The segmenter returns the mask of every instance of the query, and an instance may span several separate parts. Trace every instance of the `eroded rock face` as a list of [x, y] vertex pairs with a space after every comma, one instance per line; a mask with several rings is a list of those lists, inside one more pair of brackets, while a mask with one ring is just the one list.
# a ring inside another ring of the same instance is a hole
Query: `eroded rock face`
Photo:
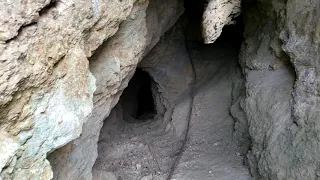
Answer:
[[210, 0], [204, 12], [203, 16], [202, 29], [202, 33], [204, 41], [207, 44], [214, 43], [216, 39], [220, 36], [222, 32], [222, 28], [227, 25], [236, 23], [234, 22], [236, 21], [232, 21], [235, 17], [239, 16], [241, 11], [241, 0]]
[[27, 1], [19, 0], [14, 2], [7, 0], [0, 2], [0, 13], [1, 11], [0, 23], [1, 27], [0, 28], [0, 42], [4, 43], [4, 42], [9, 40], [13, 38], [18, 35], [19, 32], [18, 32], [20, 28], [25, 28], [23, 27], [29, 25], [32, 23], [36, 21], [39, 17], [39, 12], [51, 3], [51, 0], [43, 0]]
[[[49, 163], [46, 159], [46, 154], [76, 138], [81, 134], [83, 125], [92, 111], [93, 101], [100, 109], [95, 111], [89, 121], [100, 124], [117, 101], [116, 97], [120, 95], [130, 78], [138, 61], [142, 58], [142, 54], [151, 49], [167, 29], [172, 26], [183, 11], [182, 1], [154, 1], [153, 5], [143, 11], [149, 11], [149, 17], [141, 17], [137, 11], [132, 11], [128, 21], [138, 19], [139, 29], [136, 24], [127, 23], [128, 28], [118, 33], [125, 33], [126, 37], [115, 38], [108, 46], [116, 45], [119, 40], [121, 45], [128, 47], [115, 46], [107, 51], [113, 51], [112, 60], [103, 63], [110, 74], [97, 74], [101, 69], [92, 65], [91, 70], [98, 78], [96, 94], [103, 93], [93, 98], [93, 93], [95, 89], [95, 79], [89, 71], [88, 57], [108, 38], [116, 33], [119, 25], [130, 13], [135, 0], [117, 1], [83, 0], [81, 1], [33, 1], [28, 2], [20, 1], [13, 3], [7, 1], [1, 2], [0, 35], [0, 56], [1, 62], [0, 77], [0, 101], [1, 111], [0, 115], [1, 139], [0, 151], [2, 155], [0, 159], [0, 169], [4, 168], [1, 176], [5, 179], [48, 179], [52, 178], [52, 173]], [[82, 138], [87, 138], [86, 143], [80, 143], [85, 147], [93, 148], [93, 155], [96, 151], [96, 139], [101, 126], [85, 125]], [[72, 152], [79, 141], [64, 149], [65, 152]], [[91, 131], [96, 138], [91, 139], [86, 137]], [[106, 76], [110, 75], [111, 81], [107, 83], [107, 78], [100, 82]], [[86, 172], [84, 178], [91, 172], [90, 167]], [[95, 127], [96, 131], [85, 129]], [[92, 160], [87, 164], [93, 164], [94, 160], [92, 155]], [[118, 87], [109, 88], [117, 83]], [[146, 3], [146, 1], [139, 1], [139, 3]], [[77, 167], [76, 163], [70, 167]], [[120, 52], [116, 49], [123, 48]], [[126, 57], [129, 52], [131, 56]], [[131, 37], [136, 33], [135, 38]], [[99, 122], [95, 122], [97, 117]], [[74, 176], [70, 172], [70, 177]]]
[[247, 118], [249, 127], [249, 131], [252, 141], [252, 147], [248, 154], [248, 159], [252, 173], [259, 179], [319, 179], [319, 140], [318, 136], [319, 126], [319, 96], [318, 92], [319, 86], [319, 38], [320, 16], [319, 12], [320, 2], [316, 0], [308, 1], [291, 0], [287, 1], [270, 1], [260, 0], [256, 3], [249, 3], [245, 5], [249, 8], [245, 14], [245, 40], [243, 44], [240, 59], [245, 79], [245, 94], [240, 101], [240, 107], [246, 115], [239, 113], [240, 119]]
[[104, 40], [111, 36], [116, 32], [121, 21], [129, 15], [134, 1], [94, 1], [83, 0], [79, 1], [35, 1], [1, 2], [0, 37], [0, 105], [1, 109], [0, 114], [1, 141], [0, 150], [0, 169], [3, 169], [1, 175], [2, 179], [51, 179], [53, 175], [49, 163], [46, 159], [46, 155], [55, 149], [64, 145], [79, 136], [82, 130], [82, 126], [91, 112], [93, 105], [92, 99], [95, 88], [95, 79], [89, 71], [89, 63], [87, 59], [97, 47], [102, 44]]
[[97, 89], [94, 94], [94, 108], [91, 115], [88, 120], [84, 125], [81, 137], [56, 151], [50, 155], [50, 161], [54, 169], [54, 179], [92, 179], [91, 169], [97, 157], [97, 144], [101, 128], [104, 120], [109, 114], [111, 110], [117, 103], [122, 92], [127, 86], [129, 81], [133, 75], [138, 63], [152, 48], [159, 40], [161, 35], [174, 24], [183, 12], [183, 1], [179, 0], [170, 1], [158, 0], [153, 1], [137, 1], [126, 20], [122, 22], [119, 31], [110, 39], [101, 46], [90, 60], [90, 70], [96, 79]]

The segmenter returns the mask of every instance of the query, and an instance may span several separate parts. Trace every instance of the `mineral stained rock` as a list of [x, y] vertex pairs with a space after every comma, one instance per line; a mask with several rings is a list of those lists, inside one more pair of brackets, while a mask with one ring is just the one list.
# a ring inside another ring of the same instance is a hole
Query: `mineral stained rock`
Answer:
[[0, 35], [0, 105], [1, 109], [0, 114], [1, 141], [0, 150], [0, 166], [2, 170], [1, 177], [5, 179], [49, 179], [53, 177], [50, 165], [46, 158], [47, 154], [76, 138], [81, 134], [83, 124], [91, 113], [93, 105], [93, 93], [96, 88], [95, 79], [90, 72], [88, 58], [103, 42], [117, 31], [119, 24], [130, 14], [134, 1], [95, 1], [81, 0], [77, 1], [17, 1], [13, 3], [8, 1], [2, 1], [0, 11], [1, 16], [0, 21], [1, 30]]

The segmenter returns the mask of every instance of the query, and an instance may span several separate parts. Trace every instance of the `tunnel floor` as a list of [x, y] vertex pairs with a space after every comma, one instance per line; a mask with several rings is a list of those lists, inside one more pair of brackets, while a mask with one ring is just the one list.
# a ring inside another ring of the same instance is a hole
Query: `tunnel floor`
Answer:
[[230, 109], [232, 98], [232, 78], [233, 72], [237, 70], [238, 66], [237, 62], [238, 48], [236, 44], [221, 39], [217, 43], [210, 45], [200, 45], [196, 43], [189, 43], [189, 53], [191, 54], [197, 74], [198, 84], [193, 103], [193, 109], [191, 118], [189, 134], [185, 149], [173, 175], [172, 179], [181, 180], [234, 180], [249, 180], [251, 177], [246, 166], [243, 165], [244, 161], [236, 141], [232, 135], [234, 126], [234, 122], [233, 118], [230, 114]]

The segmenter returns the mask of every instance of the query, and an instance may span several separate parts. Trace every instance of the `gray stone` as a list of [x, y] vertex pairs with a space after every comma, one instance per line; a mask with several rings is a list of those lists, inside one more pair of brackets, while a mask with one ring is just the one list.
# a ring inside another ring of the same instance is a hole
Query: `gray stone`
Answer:
[[[245, 92], [240, 101], [240, 106], [244, 113], [232, 113], [241, 125], [245, 116], [249, 127], [249, 133], [252, 140], [252, 147], [248, 154], [248, 161], [253, 175], [258, 179], [319, 179], [319, 142], [318, 137], [319, 125], [319, 95], [316, 91], [319, 87], [319, 37], [320, 17], [319, 12], [320, 4], [319, 0], [307, 1], [296, 0], [284, 1], [271, 1], [259, 0], [257, 4], [246, 1], [248, 8], [245, 13], [245, 24], [244, 41], [241, 52], [240, 61], [245, 78]], [[240, 126], [236, 127], [240, 133], [246, 131]]]

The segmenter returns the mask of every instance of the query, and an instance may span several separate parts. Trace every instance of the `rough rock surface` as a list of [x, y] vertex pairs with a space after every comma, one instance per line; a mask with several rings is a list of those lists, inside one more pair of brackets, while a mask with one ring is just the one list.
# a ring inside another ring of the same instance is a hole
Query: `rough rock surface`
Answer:
[[[244, 116], [246, 117], [252, 142], [252, 147], [248, 154], [248, 161], [253, 175], [258, 179], [309, 179], [319, 179], [319, 117], [319, 51], [320, 4], [319, 0], [303, 1], [299, 0], [275, 1], [258, 0], [257, 2], [251, 1], [244, 1], [245, 10], [245, 24], [244, 41], [240, 57], [240, 62], [245, 78], [245, 92], [239, 101], [238, 110], [233, 115], [237, 117], [241, 116], [239, 124], [243, 123]], [[246, 134], [241, 126], [235, 129], [241, 134]]]
[[234, 24], [236, 22], [231, 20], [236, 17], [239, 16], [241, 11], [241, 0], [210, 0], [203, 14], [202, 31], [203, 38], [205, 43], [207, 44], [214, 43], [217, 38], [221, 35], [223, 27], [230, 24]]
[[0, 10], [1, 14], [0, 21], [1, 25], [0, 30], [0, 41], [2, 44], [18, 35], [20, 29], [33, 23], [39, 18], [39, 12], [43, 9], [50, 4], [51, 0], [44, 0], [28, 1], [18, 0], [13, 2], [8, 0], [5, 0], [0, 2]]
[[1, 143], [0, 148], [1, 158], [0, 166], [2, 170], [1, 177], [5, 179], [52, 179], [52, 173], [49, 163], [46, 159], [47, 154], [80, 136], [83, 123], [87, 120], [93, 105], [92, 101], [95, 88], [95, 81], [89, 70], [89, 63], [87, 59], [105, 40], [116, 32], [121, 21], [129, 15], [134, 1], [94, 1], [82, 0], [78, 1], [18, 1], [13, 3], [8, 1], [1, 1], [0, 61], [1, 65], [0, 72], [0, 113]]
[[131, 78], [138, 63], [142, 58], [159, 40], [161, 35], [173, 25], [183, 12], [183, 1], [177, 0], [172, 1], [160, 0], [152, 1], [137, 1], [129, 16], [121, 25], [117, 33], [110, 39], [103, 44], [90, 59], [90, 70], [96, 79], [97, 89], [94, 94], [94, 108], [91, 115], [88, 120], [84, 125], [81, 137], [56, 151], [49, 156], [55, 173], [53, 179], [92, 179], [91, 173], [92, 167], [97, 157], [97, 143], [101, 128], [103, 124], [103, 120], [108, 116], [112, 108], [117, 104], [119, 97]]

